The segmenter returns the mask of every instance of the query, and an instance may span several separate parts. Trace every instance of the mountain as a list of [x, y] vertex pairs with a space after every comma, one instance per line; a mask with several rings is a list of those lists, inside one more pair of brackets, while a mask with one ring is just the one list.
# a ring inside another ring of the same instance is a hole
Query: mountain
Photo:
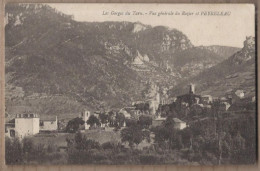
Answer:
[[199, 47], [195, 47], [187, 49], [183, 51], [178, 52], [173, 55], [177, 56], [171, 61], [171, 65], [179, 71], [179, 75], [180, 75], [185, 78], [194, 76], [200, 73], [200, 72], [204, 70], [212, 67], [226, 59], [241, 49], [233, 47], [217, 46], [197, 46]]
[[[8, 113], [16, 113], [28, 111], [49, 115], [59, 115], [77, 113], [84, 108], [91, 110], [100, 110], [108, 108], [119, 108], [125, 105], [129, 105], [132, 101], [144, 99], [142, 93], [149, 81], [155, 82], [160, 87], [170, 87], [193, 74], [184, 74], [183, 70], [188, 73], [194, 72], [193, 76], [223, 60], [227, 57], [214, 48], [205, 49], [193, 46], [187, 36], [180, 31], [163, 26], [154, 27], [140, 23], [122, 22], [76, 22], [71, 15], [66, 15], [45, 4], [7, 4], [5, 12], [6, 78], [6, 101]], [[195, 63], [199, 65], [202, 61], [203, 66], [188, 68], [186, 67]], [[236, 51], [230, 47], [224, 47], [229, 54]], [[189, 54], [187, 59], [185, 54]]]
[[210, 94], [217, 97], [220, 97], [237, 90], [244, 90], [246, 97], [251, 97], [255, 96], [255, 89], [256, 69], [255, 64], [256, 60], [255, 55], [255, 37], [247, 37], [244, 43], [244, 47], [239, 51], [222, 62], [206, 70], [201, 73], [178, 84], [174, 89], [170, 90], [171, 95], [174, 96], [187, 92], [187, 84], [192, 83], [196, 84], [196, 93], [201, 94]]

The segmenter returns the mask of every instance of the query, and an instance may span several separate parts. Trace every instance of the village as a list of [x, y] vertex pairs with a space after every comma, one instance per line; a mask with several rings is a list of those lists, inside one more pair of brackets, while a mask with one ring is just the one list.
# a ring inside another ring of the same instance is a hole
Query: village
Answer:
[[[5, 136], [12, 138], [17, 138], [21, 140], [26, 137], [38, 137], [51, 135], [55, 136], [64, 135], [64, 133], [75, 133], [78, 131], [82, 132], [82, 133], [95, 130], [106, 132], [117, 130], [121, 130], [129, 125], [132, 121], [136, 121], [145, 118], [148, 124], [150, 129], [161, 125], [167, 120], [167, 114], [163, 111], [165, 106], [174, 104], [176, 110], [182, 112], [182, 114], [178, 115], [173, 118], [174, 124], [174, 129], [178, 130], [182, 130], [189, 126], [189, 122], [199, 119], [196, 117], [192, 119], [193, 115], [185, 116], [182, 111], [188, 109], [190, 110], [194, 108], [208, 111], [208, 113], [212, 113], [216, 108], [223, 113], [228, 113], [232, 105], [233, 104], [237, 104], [240, 100], [240, 104], [247, 104], [244, 100], [248, 101], [243, 90], [236, 90], [233, 94], [229, 94], [225, 97], [213, 97], [210, 95], [197, 95], [195, 92], [195, 84], [191, 84], [187, 87], [189, 88], [187, 93], [173, 98], [168, 98], [165, 92], [161, 94], [156, 91], [145, 101], [132, 102], [132, 106], [124, 107], [117, 111], [109, 111], [104, 113], [96, 112], [91, 113], [89, 110], [85, 110], [77, 117], [66, 123], [61, 122], [57, 116], [53, 116], [53, 120], [45, 120], [41, 119], [40, 115], [33, 113], [16, 114], [14, 118], [5, 123]], [[159, 90], [156, 85], [152, 84], [152, 89]], [[254, 103], [255, 101], [255, 96], [251, 99], [248, 100]], [[150, 137], [154, 137], [152, 133]]]

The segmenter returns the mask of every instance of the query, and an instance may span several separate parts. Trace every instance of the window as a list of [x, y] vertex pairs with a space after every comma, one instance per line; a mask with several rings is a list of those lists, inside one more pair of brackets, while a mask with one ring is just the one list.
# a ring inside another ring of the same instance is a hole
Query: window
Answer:
[[15, 130], [10, 130], [10, 137], [15, 137]]

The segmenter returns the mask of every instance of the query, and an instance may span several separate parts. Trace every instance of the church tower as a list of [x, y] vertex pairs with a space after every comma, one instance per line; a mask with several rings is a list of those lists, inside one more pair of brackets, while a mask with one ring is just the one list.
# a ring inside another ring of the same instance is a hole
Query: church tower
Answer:
[[190, 84], [189, 87], [189, 94], [195, 94], [195, 85], [194, 84]]

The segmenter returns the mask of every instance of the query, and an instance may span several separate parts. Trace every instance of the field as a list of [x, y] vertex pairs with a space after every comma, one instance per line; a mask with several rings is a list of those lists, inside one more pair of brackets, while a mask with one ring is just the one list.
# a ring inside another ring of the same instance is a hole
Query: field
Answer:
[[[63, 147], [67, 146], [66, 139], [67, 138], [74, 137], [75, 134], [71, 133], [52, 133], [48, 134], [38, 134], [32, 137], [33, 142], [37, 144], [43, 144], [47, 145], [52, 144], [58, 147]], [[119, 142], [120, 140], [120, 131], [116, 132], [112, 130], [105, 131], [103, 130], [87, 130], [82, 134], [86, 136], [87, 136], [88, 139], [91, 139], [96, 141], [100, 143], [101, 144], [105, 142], [110, 141]]]

